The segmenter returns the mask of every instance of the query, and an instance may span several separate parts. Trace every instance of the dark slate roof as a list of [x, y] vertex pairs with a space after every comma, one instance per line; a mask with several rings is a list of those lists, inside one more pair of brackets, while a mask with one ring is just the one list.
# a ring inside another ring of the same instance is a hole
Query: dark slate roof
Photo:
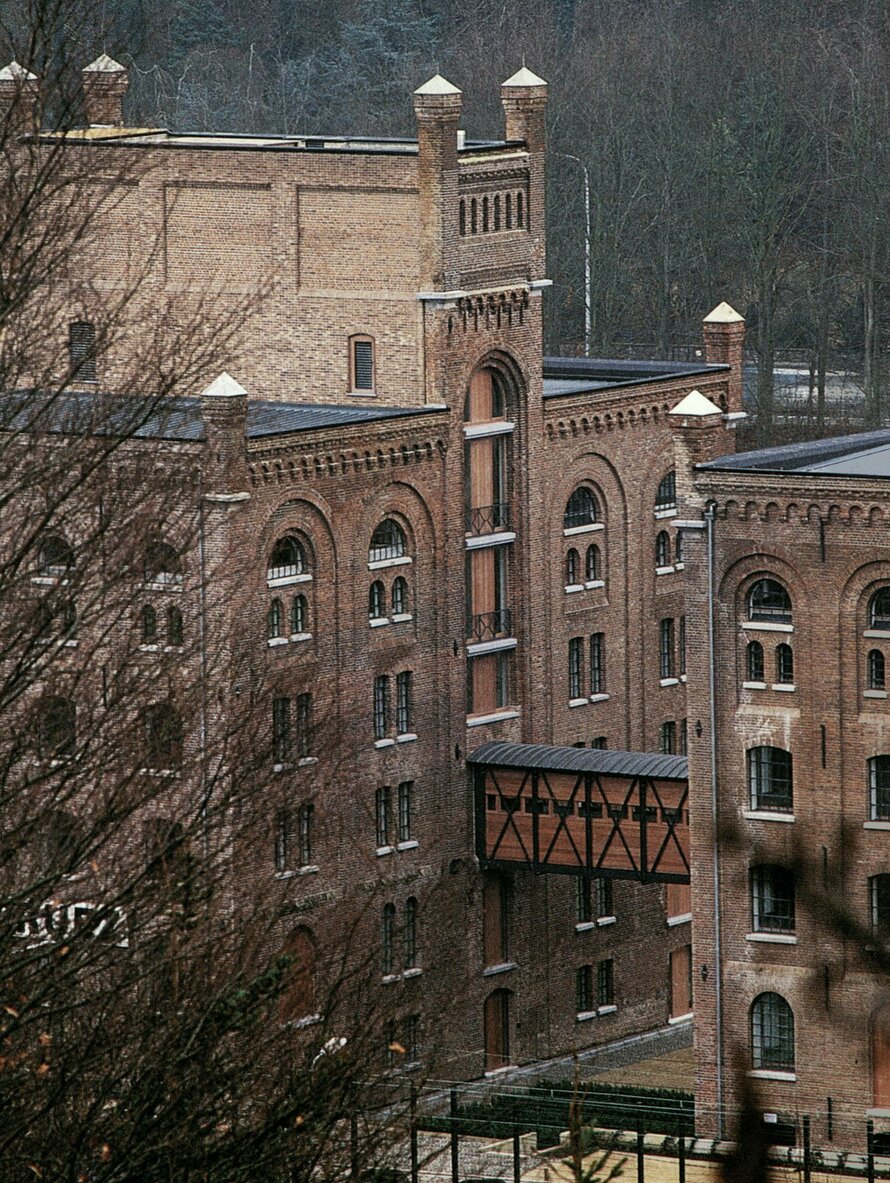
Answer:
[[727, 365], [712, 365], [701, 363], [612, 359], [544, 357], [544, 398], [550, 398], [619, 386], [682, 378], [695, 378], [704, 374], [720, 373], [728, 369]]
[[765, 472], [850, 477], [890, 477], [890, 431], [883, 429], [878, 431], [785, 445], [721, 457], [698, 467], [705, 471], [728, 471], [752, 473]]
[[686, 757], [646, 753], [492, 741], [481, 746], [467, 757], [467, 764], [499, 767], [532, 768], [558, 772], [584, 772], [632, 777], [643, 776], [655, 779], [686, 780], [688, 775], [688, 762]]
[[[204, 438], [204, 425], [201, 413], [201, 399], [196, 397], [117, 396], [91, 391], [72, 391], [50, 396], [41, 396], [29, 391], [17, 391], [0, 398], [0, 430], [84, 434], [119, 438], [156, 439], [185, 442], [201, 442]], [[247, 406], [247, 437], [253, 439], [305, 431], [336, 428], [438, 412], [439, 408], [421, 406], [409, 407], [274, 402], [266, 400], [249, 400]]]

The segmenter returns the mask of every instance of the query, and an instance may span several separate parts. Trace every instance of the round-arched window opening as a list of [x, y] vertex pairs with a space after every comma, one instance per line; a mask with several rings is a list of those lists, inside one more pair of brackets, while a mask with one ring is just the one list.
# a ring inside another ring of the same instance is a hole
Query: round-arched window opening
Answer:
[[793, 1011], [787, 1001], [779, 994], [768, 992], [756, 997], [751, 1008], [751, 1047], [752, 1065], [754, 1069], [793, 1072], [795, 1063], [795, 1043]]
[[871, 597], [869, 609], [869, 627], [883, 631], [890, 631], [890, 587], [881, 587]]
[[63, 578], [67, 575], [74, 564], [74, 557], [72, 549], [68, 542], [60, 536], [54, 535], [43, 538], [38, 549], [38, 575], [49, 578]]
[[655, 511], [657, 512], [676, 508], [676, 478], [675, 471], [671, 470], [661, 479], [656, 493], [655, 504]]
[[564, 530], [592, 525], [599, 520], [599, 507], [597, 499], [591, 489], [586, 486], [579, 486], [573, 492], [567, 502], [564, 514]]
[[407, 615], [409, 611], [409, 595], [407, 582], [403, 577], [399, 577], [393, 582], [391, 600], [392, 610], [393, 616]]
[[792, 602], [787, 590], [775, 579], [763, 578], [756, 581], [749, 591], [747, 599], [748, 618], [753, 621], [790, 624], [792, 620]]
[[368, 609], [369, 619], [373, 620], [385, 617], [386, 613], [386, 596], [384, 584], [379, 580], [373, 582], [369, 590], [369, 600]]
[[276, 542], [269, 557], [267, 569], [267, 580], [271, 582], [276, 580], [295, 577], [307, 573], [307, 565], [305, 548], [295, 537], [287, 535], [281, 538]]
[[405, 557], [407, 553], [407, 546], [404, 532], [398, 523], [391, 518], [385, 518], [373, 532], [369, 549], [369, 563], [380, 562]]
[[144, 581], [148, 584], [179, 585], [183, 582], [181, 559], [175, 548], [167, 543], [157, 541], [150, 544], [146, 550], [144, 569]]

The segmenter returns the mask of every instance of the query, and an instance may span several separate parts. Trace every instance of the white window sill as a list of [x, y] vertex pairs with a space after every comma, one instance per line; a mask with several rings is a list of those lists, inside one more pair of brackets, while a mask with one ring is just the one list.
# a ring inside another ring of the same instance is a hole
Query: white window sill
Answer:
[[785, 823], [793, 823], [796, 816], [792, 813], [786, 813], [769, 811], [751, 810], [743, 810], [743, 817], [748, 820], [767, 821]]
[[675, 568], [672, 564], [668, 566], [656, 566], [655, 571], [656, 577], [671, 574], [675, 572]]
[[583, 1022], [592, 1020], [598, 1017], [598, 1012], [595, 1010], [579, 1012], [576, 1015], [576, 1022]]
[[890, 1109], [886, 1108], [870, 1108], [865, 1111], [865, 1117], [890, 1117]]
[[609, 700], [610, 695], [607, 693], [596, 693], [598, 694], [593, 694], [589, 697], [589, 701], [592, 703], [604, 702]]
[[419, 841], [411, 839], [397, 844], [396, 849], [400, 852], [411, 850], [419, 848]]
[[517, 969], [518, 967], [517, 963], [510, 961], [483, 968], [482, 973], [482, 977], [489, 977], [494, 976]]
[[312, 634], [308, 632], [290, 634], [290, 641], [293, 643], [302, 643], [312, 639]]
[[411, 621], [414, 616], [410, 613], [396, 613], [398, 614], [393, 614], [391, 618], [393, 623], [399, 623]]
[[371, 628], [379, 628], [387, 625], [391, 622], [388, 617], [378, 617], [374, 618], [369, 618], [369, 623]]
[[[181, 644], [179, 645], [164, 645], [162, 651], [165, 653], [181, 653], [185, 646]], [[66, 642], [66, 646], [78, 644], [76, 642]]]
[[587, 697], [579, 697], [570, 699], [568, 704], [570, 708], [574, 708], [587, 705], [588, 701], [589, 701]]
[[656, 520], [662, 520], [677, 517], [677, 509], [675, 505], [674, 507], [654, 511], [654, 516]]
[[182, 593], [184, 589], [182, 579], [175, 581], [166, 582], [162, 581], [158, 582], [146, 582], [141, 585], [142, 590], [146, 591], [161, 592], [173, 592]]
[[517, 639], [510, 637], [487, 641], [471, 643], [467, 643], [467, 656], [478, 656], [495, 652], [515, 649], [517, 646]]
[[759, 681], [745, 681], [741, 684], [743, 689], [756, 690], [765, 690], [767, 687], [767, 683]]
[[676, 571], [681, 571], [685, 570], [685, 561], [675, 561], [674, 567]]
[[[31, 576], [31, 584], [42, 586], [67, 586], [69, 583], [69, 579], [59, 576]], [[141, 585], [144, 587], [147, 585]]]
[[595, 930], [596, 926], [596, 922], [592, 920], [588, 921], [579, 922], [575, 924], [575, 931], [579, 933]]
[[863, 631], [863, 636], [867, 638], [890, 639], [890, 631], [877, 629], [868, 629]]
[[267, 587], [274, 588], [293, 585], [312, 581], [312, 575], [307, 573], [299, 574], [271, 579], [267, 579]]
[[868, 699], [879, 699], [883, 700], [888, 698], [888, 691], [874, 689], [872, 690], [867, 690], [863, 692], [863, 698]]
[[747, 630], [773, 632], [794, 633], [794, 628], [793, 624], [789, 624], [769, 621], [742, 621], [741, 627]]
[[139, 649], [140, 652], [160, 652], [160, 646], [156, 644], [140, 644]]
[[381, 980], [383, 984], [391, 984], [397, 982], [401, 980], [401, 974], [392, 974], [392, 973], [383, 976]]
[[478, 439], [514, 433], [515, 428], [514, 423], [506, 420], [493, 420], [488, 422], [465, 425], [463, 429], [465, 439]]
[[285, 880], [306, 875], [317, 874], [320, 869], [318, 865], [307, 865], [305, 866], [275, 873], [275, 879], [280, 880]]
[[485, 1079], [495, 1078], [513, 1070], [517, 1066], [514, 1064], [507, 1064], [493, 1070], [485, 1071], [484, 1076]]
[[565, 594], [571, 594], [581, 592], [584, 590], [584, 584], [571, 584], [569, 585], [565, 585]]
[[597, 1008], [597, 1013], [600, 1017], [617, 1012], [618, 1008], [616, 1004], [608, 1004]]
[[760, 1070], [750, 1070], [747, 1074], [749, 1078], [782, 1082], [797, 1082], [797, 1073], [774, 1070], [758, 1069]]
[[416, 733], [408, 732], [397, 735], [396, 743], [401, 744], [416, 741], [418, 737]]
[[751, 942], [769, 944], [795, 945], [799, 942], [796, 935], [786, 933], [754, 932], [746, 935], [746, 941]]
[[411, 979], [422, 975], [423, 971], [422, 967], [416, 966], [403, 971], [402, 975], [403, 979]]
[[350, 390], [345, 393], [345, 397], [368, 398], [374, 398], [378, 396], [378, 392], [373, 389], [363, 389], [361, 390]]
[[318, 763], [318, 757], [309, 756], [298, 758], [297, 767], [307, 767], [315, 765]]
[[609, 915], [596, 918], [596, 925], [601, 928], [617, 923], [617, 916], [613, 915]]
[[282, 646], [288, 644], [288, 638], [283, 636], [281, 637], [272, 638], [267, 640], [267, 647], [272, 648]]
[[890, 821], [871, 820], [863, 823], [863, 829], [869, 830], [890, 831]]
[[792, 683], [775, 683], [770, 685], [773, 691], [791, 693], [796, 691], [796, 685]]
[[291, 1025], [295, 1028], [302, 1028], [317, 1024], [322, 1021], [322, 1016], [319, 1014], [313, 1014], [302, 1017], [301, 1019], [293, 1021]]
[[667, 924], [669, 927], [673, 927], [692, 922], [692, 913], [690, 912], [674, 916], [667, 917]]
[[681, 675], [680, 673], [679, 679], [680, 683], [685, 684], [686, 684], [687, 680], [687, 676], [686, 673], [682, 673]]
[[470, 550], [504, 545], [512, 543], [516, 540], [516, 533], [512, 531], [502, 531], [489, 534], [470, 537], [466, 537], [466, 549]]
[[[79, 645], [79, 641], [76, 639], [68, 639], [62, 642], [62, 647], [67, 648], [77, 648]], [[170, 647], [165, 647], [166, 652]], [[174, 648], [182, 648], [180, 646]]]
[[668, 1022], [669, 1026], [674, 1026], [692, 1021], [694, 1017], [694, 1011], [690, 1011], [686, 1013], [678, 1016], [669, 1017]]
[[374, 748], [379, 749], [386, 748], [391, 746], [395, 746], [395, 739], [391, 738], [382, 738], [374, 741]]
[[468, 728], [491, 724], [518, 718], [520, 714], [519, 710], [511, 708], [500, 711], [483, 715], [475, 715], [467, 716], [466, 725]]
[[605, 586], [605, 581], [601, 579], [596, 579], [594, 580], [586, 581], [584, 585], [586, 589], [592, 589], [601, 588]]
[[381, 857], [392, 854], [395, 848], [390, 845], [386, 845], [375, 848], [375, 853], [377, 857]]
[[567, 537], [602, 531], [604, 530], [604, 524], [599, 522], [595, 522], [590, 524], [568, 528], [563, 530], [563, 536]]
[[368, 562], [368, 570], [378, 570], [397, 567], [411, 564], [413, 559], [409, 556], [400, 556], [388, 559], [372, 561]]
[[659, 679], [659, 685], [662, 687], [667, 687], [674, 686], [679, 684], [679, 678], [671, 676]]

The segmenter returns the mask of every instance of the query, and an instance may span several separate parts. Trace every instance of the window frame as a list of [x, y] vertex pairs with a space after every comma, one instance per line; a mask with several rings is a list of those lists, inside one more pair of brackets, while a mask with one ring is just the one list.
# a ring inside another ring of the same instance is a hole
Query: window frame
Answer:
[[867, 688], [871, 690], [886, 690], [886, 659], [882, 650], [874, 648], [868, 651], [867, 660]]
[[[784, 624], [789, 625], [793, 624], [793, 602], [789, 592], [783, 583], [771, 576], [760, 576], [749, 588], [745, 599], [747, 619], [752, 622]], [[771, 597], [775, 603], [769, 602]]]
[[[349, 393], [359, 395], [369, 396], [377, 393], [377, 359], [375, 338], [368, 334], [354, 334], [349, 339], [348, 355], [349, 359]], [[362, 346], [369, 346], [370, 376], [370, 385], [358, 385], [360, 365], [357, 356], [357, 349]]]
[[[567, 500], [563, 515], [563, 531], [582, 529], [598, 524], [601, 520], [601, 512], [599, 499], [594, 491], [589, 485], [582, 483], [576, 486]], [[579, 504], [583, 501], [584, 505]]]
[[368, 549], [368, 562], [369, 566], [380, 563], [392, 562], [392, 560], [410, 558], [409, 553], [407, 535], [401, 524], [391, 514], [382, 518], [372, 533]]
[[755, 864], [750, 868], [749, 880], [752, 932], [769, 934], [792, 935], [796, 932], [796, 885], [794, 873], [787, 868], [774, 864]]
[[671, 468], [661, 479], [657, 488], [654, 501], [654, 509], [656, 513], [676, 509], [677, 505], [676, 492], [676, 470]]
[[751, 1061], [754, 1070], [794, 1073], [796, 1056], [794, 1015], [790, 1004], [783, 996], [773, 991], [767, 991], [760, 994], [751, 1002], [750, 1015]]
[[[868, 803], [868, 815], [870, 821], [890, 822], [890, 754], [883, 754], [879, 753], [867, 759]], [[885, 785], [878, 782], [882, 777], [886, 781]]]
[[[750, 809], [757, 812], [782, 813], [789, 814], [793, 812], [793, 756], [790, 751], [771, 745], [757, 745], [746, 750], [746, 767]], [[782, 792], [782, 782], [784, 772], [786, 789]], [[781, 761], [775, 753], [781, 753]], [[775, 782], [779, 788], [773, 788]], [[780, 763], [785, 768], [779, 769]]]

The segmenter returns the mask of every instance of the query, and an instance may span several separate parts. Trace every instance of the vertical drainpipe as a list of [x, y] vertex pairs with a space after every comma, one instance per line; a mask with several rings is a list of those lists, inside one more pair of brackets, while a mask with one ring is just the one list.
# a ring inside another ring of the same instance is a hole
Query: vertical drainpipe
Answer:
[[208, 814], [207, 728], [207, 654], [206, 631], [207, 585], [204, 502], [202, 491], [199, 502], [199, 554], [200, 576], [199, 638], [201, 667], [200, 722], [201, 790], [202, 794], [201, 807], [203, 852], [205, 861], [209, 855]]
[[718, 1131], [720, 1139], [724, 1138], [723, 1085], [724, 1059], [723, 1048], [722, 971], [720, 885], [720, 867], [718, 837], [717, 715], [716, 704], [715, 603], [714, 581], [715, 575], [714, 550], [715, 504], [708, 504], [705, 513], [706, 524], [708, 596], [708, 655], [711, 799], [713, 834], [712, 860], [713, 914], [715, 937], [714, 949], [715, 967], [716, 1038], [717, 1108]]

